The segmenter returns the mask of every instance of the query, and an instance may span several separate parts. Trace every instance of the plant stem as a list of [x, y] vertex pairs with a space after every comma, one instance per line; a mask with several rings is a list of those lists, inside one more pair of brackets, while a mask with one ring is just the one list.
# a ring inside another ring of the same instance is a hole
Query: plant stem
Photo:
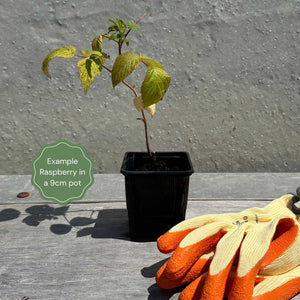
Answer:
[[[124, 42], [124, 38], [119, 44], [119, 55], [121, 55], [122, 51], [122, 46]], [[137, 24], [145, 17], [146, 13], [144, 13], [135, 23]], [[133, 29], [129, 29], [125, 35], [125, 39], [131, 31]]]
[[[146, 117], [144, 109], [141, 109], [142, 117], [143, 118], [136, 118], [144, 123], [145, 133], [145, 135], [147, 151], [150, 157], [153, 158], [155, 158], [154, 157], [150, 149], [148, 133], [148, 126]], [[136, 98], [137, 96], [138, 98], [138, 94], [134, 86], [131, 85], [124, 80], [121, 82], [126, 85], [128, 88], [132, 90]], [[122, 47], [124, 42], [124, 38], [119, 44], [118, 51], [119, 49], [119, 55], [121, 55], [122, 51]], [[143, 19], [146, 14], [145, 13], [136, 21], [136, 25], [137, 24]], [[112, 73], [112, 70], [103, 65], [102, 67], [109, 72]], [[130, 28], [125, 35], [125, 37], [127, 37], [131, 30]], [[143, 63], [147, 65], [144, 61]]]
[[[144, 109], [141, 110], [142, 116], [142, 118], [137, 118], [137, 120], [141, 120], [144, 124], [145, 131], [145, 135], [147, 151], [150, 157], [153, 158], [153, 155], [150, 149], [149, 142], [148, 131], [148, 127], [147, 120], [146, 118]], [[124, 80], [121, 82], [126, 85], [128, 88], [132, 90], [136, 98], [138, 95], [137, 91], [136, 91], [134, 86], [132, 86]], [[111, 73], [113, 71], [103, 65], [102, 67], [106, 70]]]
[[87, 58], [87, 56], [80, 55], [76, 54], [74, 54], [75, 57], [82, 58]]
[[145, 13], [136, 21], [136, 25], [137, 24], [145, 17], [146, 13]]
[[[134, 86], [132, 86], [124, 80], [121, 82], [126, 85], [126, 86], [132, 90], [136, 97], [138, 97], [138, 95], [137, 91], [136, 91]], [[109, 72], [112, 73], [112, 70], [103, 65], [102, 66], [103, 68]]]
[[141, 112], [143, 117], [142, 120], [144, 124], [145, 131], [146, 145], [148, 153], [151, 158], [153, 158], [153, 155], [150, 149], [149, 142], [148, 133], [148, 129], [147, 120], [146, 118], [144, 109], [142, 109]]

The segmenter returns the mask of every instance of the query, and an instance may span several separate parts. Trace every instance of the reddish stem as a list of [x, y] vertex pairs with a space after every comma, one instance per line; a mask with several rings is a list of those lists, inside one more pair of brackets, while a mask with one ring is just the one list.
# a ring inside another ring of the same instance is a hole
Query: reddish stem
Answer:
[[88, 58], [86, 56], [78, 55], [79, 54], [74, 54], [75, 57], [84, 58]]

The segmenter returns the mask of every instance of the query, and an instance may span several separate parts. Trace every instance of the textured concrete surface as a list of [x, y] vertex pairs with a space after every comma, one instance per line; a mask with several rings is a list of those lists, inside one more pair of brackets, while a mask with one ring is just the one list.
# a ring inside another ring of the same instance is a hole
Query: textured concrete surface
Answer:
[[[196, 172], [297, 172], [300, 168], [300, 62], [300, 4], [299, 0], [277, 1], [216, 0], [196, 1], [159, 0], [145, 1], [88, 0], [82, 1], [48, 0], [17, 1], [7, 0], [0, 3], [1, 52], [0, 59], [1, 84], [0, 88], [1, 110], [0, 127], [1, 133], [0, 174], [31, 174], [30, 162], [38, 153], [42, 145], [64, 138], [74, 143], [83, 145], [95, 163], [95, 173], [119, 172], [124, 151], [137, 151], [145, 149], [144, 135], [142, 123], [135, 120], [139, 115], [132, 104], [132, 93], [124, 86], [119, 86], [113, 91], [107, 72], [97, 79], [85, 96], [77, 74], [76, 59], [58, 59], [49, 66], [53, 79], [48, 80], [41, 71], [41, 61], [50, 51], [64, 45], [73, 45], [79, 49], [90, 49], [90, 42], [98, 34], [106, 31], [108, 17], [119, 17], [130, 20], [136, 20], [146, 11], [146, 16], [141, 23], [140, 34], [133, 34], [129, 50], [143, 53], [160, 61], [172, 77], [170, 88], [163, 101], [157, 105], [157, 114], [149, 122], [152, 151], [185, 150], [190, 152]], [[127, 80], [139, 87], [141, 76], [145, 72], [141, 69], [140, 74], [132, 76]], [[110, 53], [111, 47], [104, 47]]]

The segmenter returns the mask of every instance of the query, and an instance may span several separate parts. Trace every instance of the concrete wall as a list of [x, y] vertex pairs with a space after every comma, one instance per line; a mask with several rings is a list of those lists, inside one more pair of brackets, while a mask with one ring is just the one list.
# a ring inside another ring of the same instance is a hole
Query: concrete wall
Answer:
[[[42, 0], [20, 1], [7, 0], [0, 3], [1, 48], [1, 90], [1, 174], [31, 174], [30, 162], [38, 153], [42, 145], [64, 138], [71, 142], [83, 145], [95, 164], [95, 173], [118, 172], [124, 152], [132, 150], [145, 150], [143, 124], [135, 118], [140, 116], [132, 105], [133, 95], [125, 86], [118, 86], [113, 90], [107, 71], [97, 78], [85, 96], [77, 74], [76, 59], [57, 59], [50, 63], [51, 81], [41, 71], [42, 60], [53, 49], [66, 45], [73, 45], [79, 50], [90, 49], [90, 42], [97, 35], [106, 31], [109, 17], [135, 21], [145, 12], [146, 16], [141, 23], [140, 34], [132, 33], [130, 51], [142, 52], [161, 62], [172, 77], [171, 85], [165, 97], [157, 106], [157, 114], [149, 122], [152, 151], [182, 150], [190, 152], [196, 172], [300, 171], [300, 4], [299, 0], [276, 1], [272, 0], [247, 1], [243, 0], [206, 0], [202, 1], [162, 0], [145, 1], [113, 0]], [[142, 74], [132, 76], [127, 80], [139, 86]], [[103, 51], [111, 52], [111, 46]], [[108, 61], [107, 65], [111, 67], [113, 62]], [[117, 53], [113, 49], [112, 57]]]

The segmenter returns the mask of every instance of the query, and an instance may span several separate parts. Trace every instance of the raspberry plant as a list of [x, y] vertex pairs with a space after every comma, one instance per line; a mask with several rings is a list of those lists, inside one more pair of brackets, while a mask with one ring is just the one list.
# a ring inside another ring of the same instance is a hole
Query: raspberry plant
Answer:
[[[107, 19], [112, 23], [109, 27], [107, 32], [99, 35], [94, 38], [91, 44], [92, 50], [82, 50], [80, 55], [76, 53], [76, 48], [73, 46], [64, 46], [53, 51], [46, 56], [43, 62], [42, 67], [43, 72], [51, 79], [48, 68], [50, 60], [55, 57], [61, 57], [68, 58], [75, 57], [80, 59], [77, 64], [80, 79], [86, 94], [96, 75], [100, 75], [103, 69], [110, 73], [113, 89], [121, 82], [127, 86], [134, 94], [134, 104], [136, 108], [143, 115], [137, 120], [141, 120], [144, 124], [147, 150], [150, 156], [154, 157], [149, 145], [147, 121], [145, 111], [149, 112], [153, 118], [155, 111], [155, 104], [162, 99], [169, 86], [171, 78], [160, 63], [142, 53], [138, 54], [134, 52], [126, 52], [122, 53], [124, 43], [129, 46], [128, 34], [133, 30], [138, 32], [139, 23], [145, 15], [135, 22], [128, 21], [126, 22], [121, 19]], [[147, 71], [140, 88], [140, 94], [136, 89], [136, 85], [129, 84], [125, 79], [141, 64], [147, 67]], [[118, 55], [115, 59], [112, 68], [106, 67], [106, 61], [110, 59], [109, 55], [103, 51], [103, 41], [105, 40], [116, 43]]]

